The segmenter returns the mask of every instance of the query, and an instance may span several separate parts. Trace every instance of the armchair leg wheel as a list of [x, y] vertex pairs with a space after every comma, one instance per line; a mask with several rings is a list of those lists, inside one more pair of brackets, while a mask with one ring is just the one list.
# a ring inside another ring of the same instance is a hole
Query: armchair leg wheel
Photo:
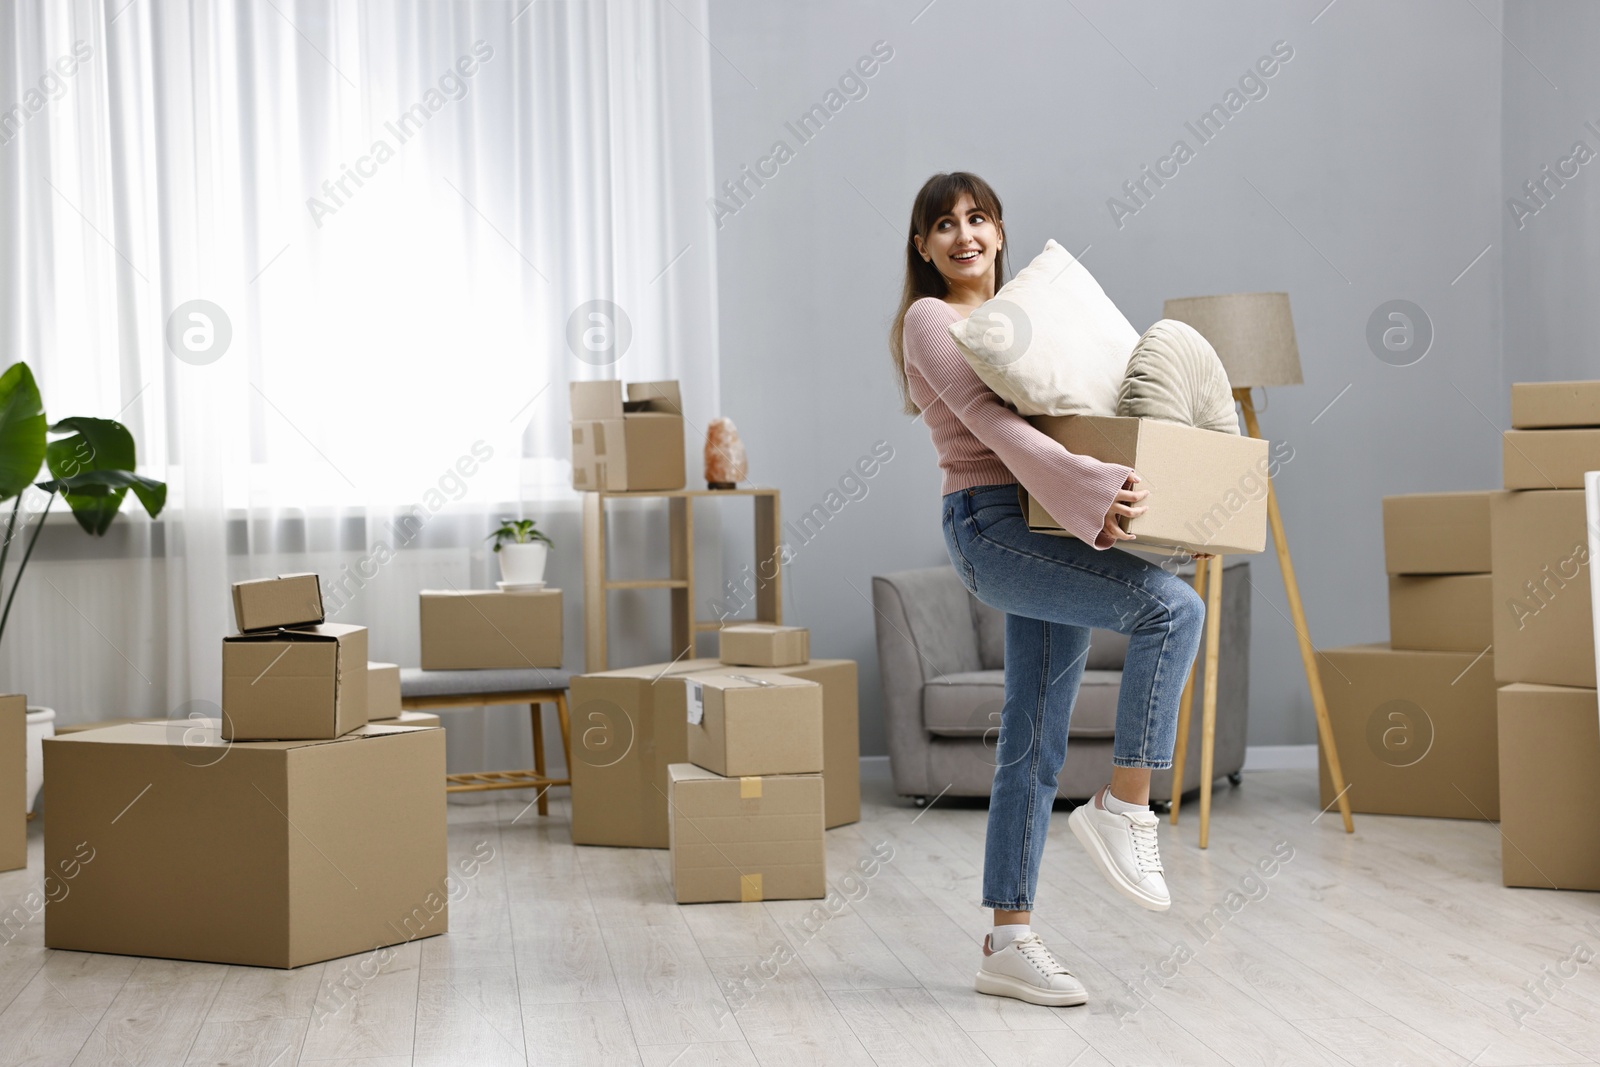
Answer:
[[1232, 772], [1227, 777], [1231, 785], [1238, 786], [1242, 783], [1242, 776], [1240, 772]]
[[928, 802], [928, 797], [924, 795], [917, 795], [912, 798], [914, 805], [918, 808], [925, 808]]
[[1151, 798], [1150, 805], [1153, 813], [1164, 815], [1170, 813], [1171, 808], [1171, 804], [1170, 800], [1164, 801]]

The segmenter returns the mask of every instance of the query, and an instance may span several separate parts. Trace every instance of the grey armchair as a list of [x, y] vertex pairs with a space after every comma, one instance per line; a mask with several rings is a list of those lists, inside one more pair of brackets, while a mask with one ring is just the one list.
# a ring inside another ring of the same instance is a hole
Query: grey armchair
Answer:
[[[994, 769], [994, 743], [1003, 702], [1004, 614], [974, 598], [949, 566], [874, 576], [873, 587], [880, 672], [884, 688], [887, 739], [896, 793], [924, 800], [946, 790], [953, 796], [988, 796]], [[1058, 780], [1058, 797], [1085, 800], [1109, 781], [1116, 708], [1127, 637], [1096, 629], [1070, 726], [1067, 758]], [[1249, 562], [1237, 558], [1224, 568], [1214, 772], [1235, 782], [1244, 760], [1247, 724], [1249, 625]], [[1198, 686], [1192, 699], [1191, 728], [1184, 778], [1184, 793], [1198, 789], [1200, 779], [1201, 695]], [[1163, 801], [1171, 796], [1171, 771], [1156, 771], [1152, 783], [1152, 797]]]

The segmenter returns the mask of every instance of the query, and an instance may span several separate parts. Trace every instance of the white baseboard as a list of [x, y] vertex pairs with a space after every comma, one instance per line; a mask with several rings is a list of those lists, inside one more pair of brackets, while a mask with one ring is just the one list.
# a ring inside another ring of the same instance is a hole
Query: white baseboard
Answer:
[[1278, 745], [1247, 746], [1243, 772], [1278, 770], [1316, 770], [1318, 765], [1318, 746], [1314, 744]]

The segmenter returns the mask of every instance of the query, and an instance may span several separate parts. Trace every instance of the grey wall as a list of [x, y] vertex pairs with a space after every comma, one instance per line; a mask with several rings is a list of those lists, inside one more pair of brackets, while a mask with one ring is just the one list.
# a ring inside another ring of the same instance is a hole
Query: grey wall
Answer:
[[[797, 555], [786, 591], [787, 618], [813, 627], [814, 653], [862, 660], [864, 753], [884, 752], [870, 604], [871, 574], [945, 561], [937, 520], [938, 469], [925, 428], [900, 414], [883, 339], [901, 286], [903, 236], [912, 196], [929, 173], [962, 167], [983, 174], [1003, 196], [1014, 270], [1053, 236], [1078, 253], [1139, 329], [1159, 317], [1164, 297], [1263, 289], [1287, 289], [1293, 301], [1306, 384], [1270, 392], [1262, 428], [1295, 449], [1277, 482], [1313, 636], [1319, 647], [1385, 639], [1387, 632], [1379, 499], [1386, 493], [1496, 486], [1505, 376], [1500, 361], [1502, 6], [1494, 2], [1246, 2], [1223, 5], [1005, 2], [823, 0], [802, 5], [711, 0], [716, 177], [725, 180], [787, 140], [795, 155], [722, 226], [718, 238], [723, 407], [745, 433], [754, 481], [781, 487], [788, 516], [817, 502], [877, 439], [891, 442], [895, 458]], [[1278, 572], [1269, 553], [1255, 563], [1251, 744], [1307, 743], [1316, 735]], [[1292, 45], [1295, 57], [1135, 215], [1116, 226], [1105, 202], [1181, 137], [1198, 144], [1183, 125], [1210, 107], [1279, 39]], [[1427, 356], [1407, 367], [1381, 362], [1367, 344], [1368, 317], [1391, 298], [1420, 304], [1435, 331]], [[808, 145], [784, 126], [811, 107], [880, 39], [895, 55]], [[1525, 156], [1545, 161], [1582, 117], [1574, 96]], [[1559, 24], [1519, 42], [1530, 55], [1557, 48], [1575, 70], [1584, 52]], [[1549, 240], [1576, 244], [1577, 210], [1551, 224]], [[1521, 105], [1540, 90], [1506, 59]], [[1518, 4], [1512, 38], [1538, 17]], [[1587, 275], [1562, 282], [1575, 294]]]

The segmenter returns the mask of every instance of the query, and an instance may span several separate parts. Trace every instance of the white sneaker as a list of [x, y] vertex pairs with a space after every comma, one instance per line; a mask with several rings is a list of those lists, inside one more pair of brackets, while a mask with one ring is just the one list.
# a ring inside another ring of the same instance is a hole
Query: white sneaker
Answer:
[[1097, 805], [1097, 797], [1074, 809], [1068, 816], [1069, 827], [1088, 852], [1098, 869], [1117, 890], [1148, 910], [1163, 911], [1170, 909], [1171, 899], [1164, 879], [1157, 841], [1158, 818], [1149, 811], [1118, 814]]
[[983, 948], [984, 959], [975, 979], [975, 990], [981, 993], [1012, 998], [1044, 1006], [1072, 1006], [1087, 1003], [1086, 989], [1051, 953], [1037, 934], [1031, 933], [994, 952], [986, 935]]

